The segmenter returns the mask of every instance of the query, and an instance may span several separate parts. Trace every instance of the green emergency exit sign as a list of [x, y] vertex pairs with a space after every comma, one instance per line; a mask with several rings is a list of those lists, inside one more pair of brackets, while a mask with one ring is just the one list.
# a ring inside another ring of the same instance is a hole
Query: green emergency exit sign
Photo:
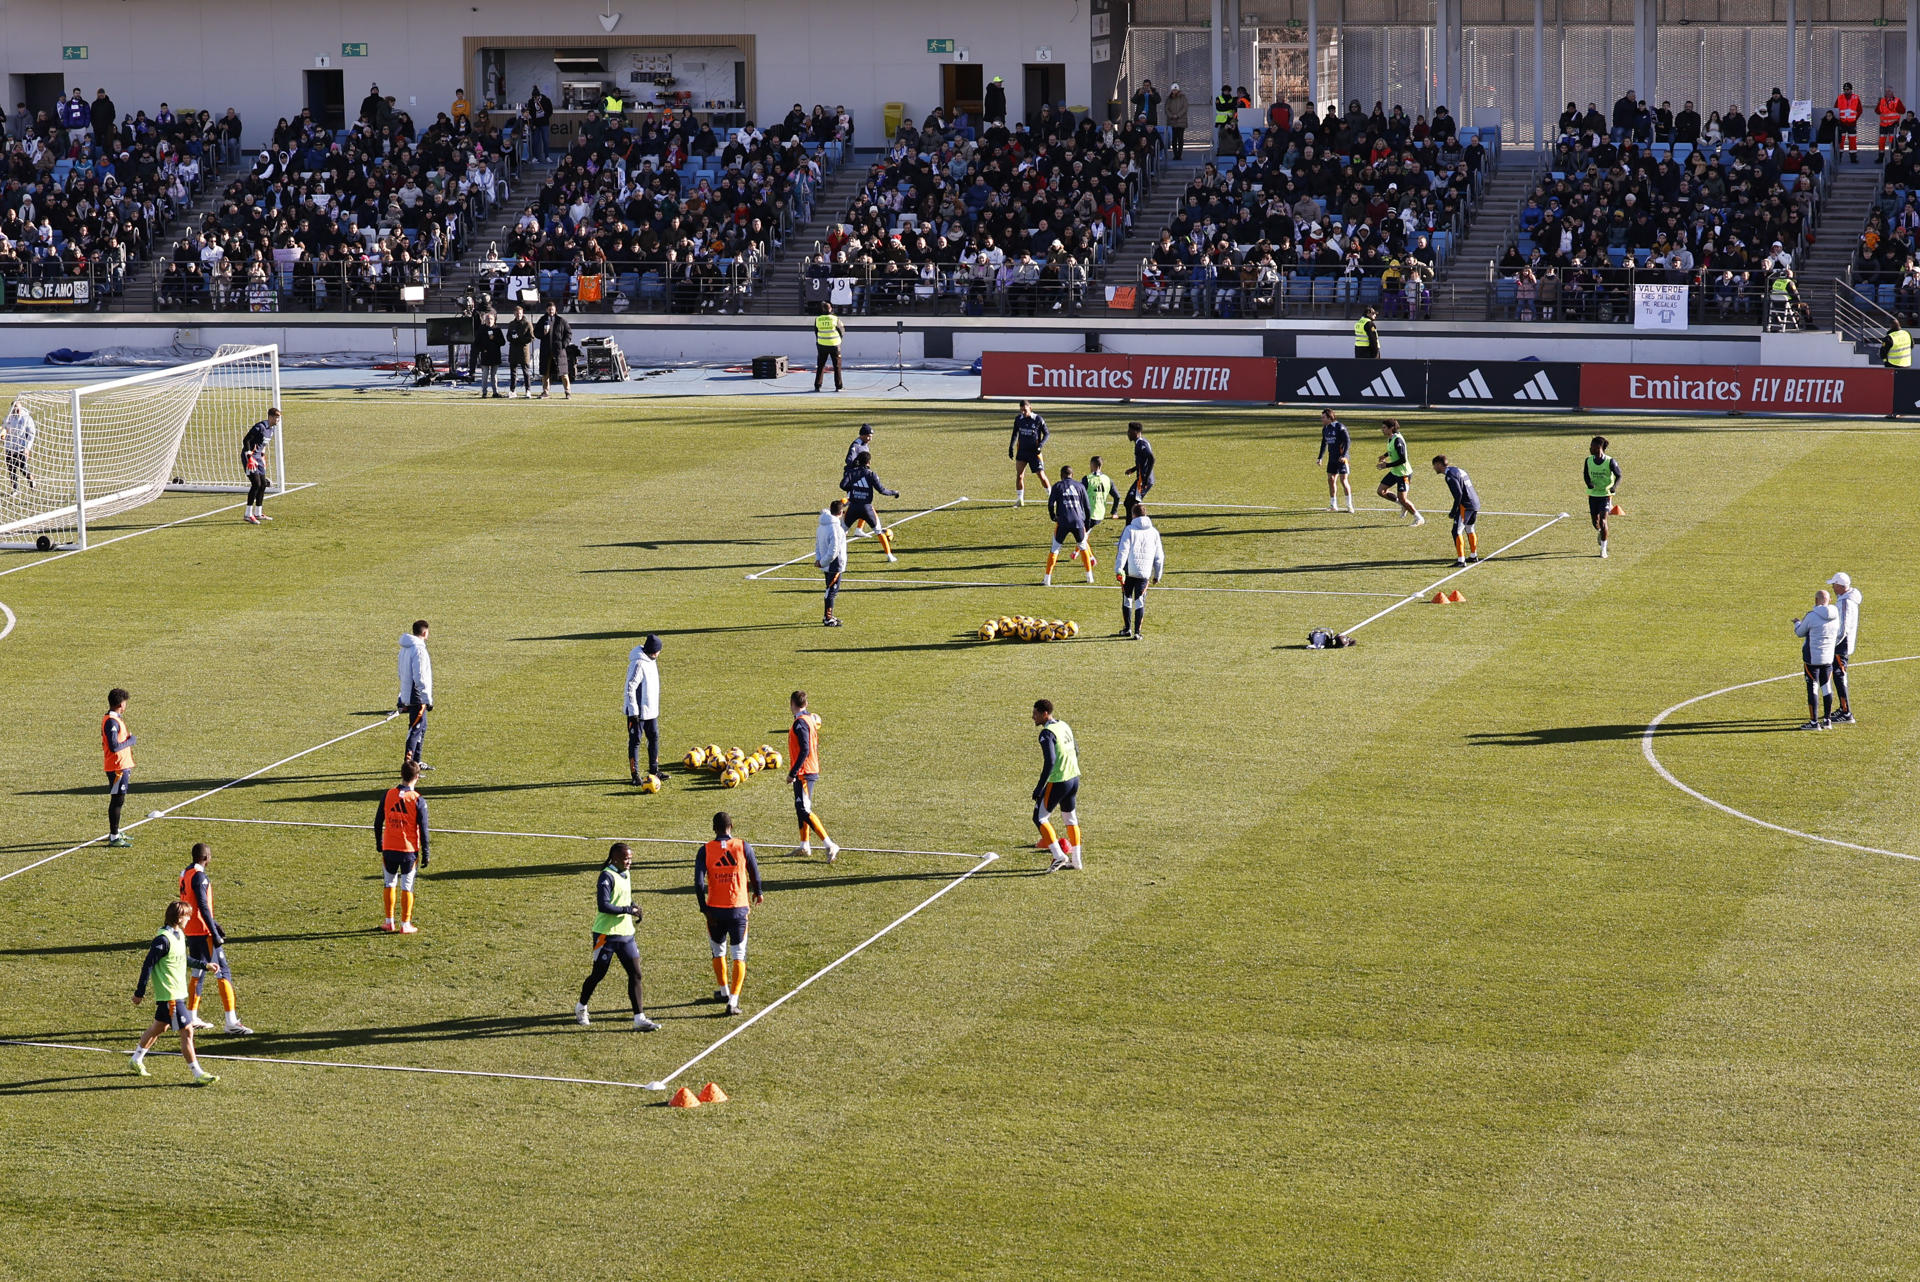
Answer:
[[88, 60], [89, 47], [85, 45], [63, 45], [62, 58], [67, 61]]
[[951, 54], [955, 52], [955, 39], [927, 39], [927, 53], [932, 54]]
[[355, 43], [342, 43], [341, 48], [341, 57], [368, 57], [369, 46], [367, 42], [357, 42]]

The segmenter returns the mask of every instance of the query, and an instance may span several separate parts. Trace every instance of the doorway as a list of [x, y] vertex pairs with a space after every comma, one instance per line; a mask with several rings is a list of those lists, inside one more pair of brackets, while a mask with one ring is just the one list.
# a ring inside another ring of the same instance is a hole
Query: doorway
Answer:
[[6, 106], [9, 112], [13, 105], [23, 101], [34, 115], [44, 110], [51, 118], [64, 94], [66, 77], [59, 73], [15, 74], [9, 77], [12, 94]]
[[984, 72], [978, 63], [964, 63], [942, 65], [942, 107], [948, 121], [955, 121], [962, 112], [977, 126], [983, 116]]
[[1024, 64], [1024, 115], [1030, 127], [1037, 124], [1039, 110], [1042, 105], [1064, 106], [1066, 93], [1066, 69], [1063, 64], [1053, 63]]
[[314, 120], [326, 129], [337, 131], [345, 127], [344, 71], [340, 70], [305, 70], [305, 105]]

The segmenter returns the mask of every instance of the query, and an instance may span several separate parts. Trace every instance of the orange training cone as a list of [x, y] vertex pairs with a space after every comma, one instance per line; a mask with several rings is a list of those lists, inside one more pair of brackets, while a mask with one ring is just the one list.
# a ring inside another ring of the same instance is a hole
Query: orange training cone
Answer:
[[1450, 602], [1445, 590], [1436, 591], [1436, 593], [1431, 599], [1431, 603], [1438, 604], [1446, 604]]
[[1611, 506], [1609, 516], [1623, 516], [1624, 512], [1620, 505], [1616, 503]]
[[670, 1107], [691, 1109], [699, 1107], [701, 1102], [688, 1087], [681, 1087], [671, 1098], [669, 1102]]
[[706, 1104], [712, 1104], [726, 1102], [729, 1098], [723, 1090], [714, 1082], [707, 1082], [698, 1095], [699, 1102]]
[[1465, 599], [1461, 592], [1456, 589], [1449, 594], [1448, 599], [1449, 603], [1464, 603]]

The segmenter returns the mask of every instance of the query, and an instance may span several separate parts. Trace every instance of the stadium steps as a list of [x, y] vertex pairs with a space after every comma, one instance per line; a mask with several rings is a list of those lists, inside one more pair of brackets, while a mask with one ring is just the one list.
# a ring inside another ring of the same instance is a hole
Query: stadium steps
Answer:
[[1497, 261], [1504, 252], [1517, 216], [1537, 180], [1536, 159], [1527, 152], [1514, 152], [1492, 177], [1455, 252], [1435, 281], [1433, 320], [1485, 320], [1485, 298], [1482, 286], [1489, 263]]
[[841, 222], [855, 193], [868, 174], [870, 160], [856, 154], [848, 156], [836, 171], [830, 175], [816, 198], [812, 219], [794, 229], [785, 240], [780, 261], [773, 266], [770, 279], [752, 309], [774, 315], [799, 315], [804, 311], [801, 282], [804, 264], [822, 245], [830, 229]]
[[[1110, 255], [1107, 262], [1089, 273], [1088, 300], [1103, 299], [1105, 287], [1138, 284], [1139, 265], [1157, 243], [1161, 232], [1167, 230], [1174, 214], [1184, 203], [1186, 188], [1213, 158], [1209, 149], [1190, 145], [1180, 160], [1164, 160], [1156, 185], [1134, 212], [1131, 228], [1122, 242]], [[1090, 301], [1089, 306], [1103, 306]]]
[[114, 310], [148, 312], [160, 310], [157, 303], [157, 274], [171, 257], [173, 242], [192, 236], [200, 230], [205, 215], [216, 210], [224, 191], [245, 166], [228, 169], [204, 184], [201, 194], [156, 240], [154, 257], [143, 263], [129, 265], [124, 293], [114, 304]]
[[1882, 168], [1868, 159], [1858, 164], [1843, 161], [1836, 165], [1833, 184], [1818, 220], [1815, 243], [1795, 272], [1803, 301], [1809, 306], [1816, 329], [1831, 329], [1834, 322], [1833, 297], [1835, 283], [1849, 265], [1882, 181]]

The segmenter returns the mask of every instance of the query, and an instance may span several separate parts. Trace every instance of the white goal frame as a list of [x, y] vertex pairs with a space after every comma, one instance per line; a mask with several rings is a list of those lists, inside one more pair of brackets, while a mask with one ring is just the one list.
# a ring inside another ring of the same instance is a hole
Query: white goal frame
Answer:
[[[237, 419], [255, 413], [251, 408], [231, 421], [215, 425], [196, 424], [196, 417], [211, 380], [222, 368], [263, 361], [267, 379], [259, 394], [258, 418], [281, 405], [280, 353], [277, 344], [243, 345], [224, 345], [208, 358], [58, 392], [27, 392], [20, 398], [46, 412], [56, 406], [69, 419], [59, 433], [72, 452], [72, 502], [0, 525], [0, 548], [36, 548], [38, 537], [73, 531], [72, 541], [53, 544], [65, 552], [87, 549], [89, 512], [111, 514], [140, 506], [164, 493], [245, 493], [246, 482], [207, 474], [182, 476], [179, 464], [183, 451], [196, 458], [200, 450], [222, 448], [222, 443], [191, 439], [216, 431], [245, 430]], [[88, 402], [162, 383], [182, 388], [198, 375], [193, 404], [184, 413], [174, 436], [155, 456], [158, 480], [130, 479], [130, 483], [106, 493], [88, 494]], [[284, 453], [285, 419], [272, 441], [272, 482], [266, 492], [280, 496], [289, 490]], [[239, 436], [223, 446], [238, 454]]]

